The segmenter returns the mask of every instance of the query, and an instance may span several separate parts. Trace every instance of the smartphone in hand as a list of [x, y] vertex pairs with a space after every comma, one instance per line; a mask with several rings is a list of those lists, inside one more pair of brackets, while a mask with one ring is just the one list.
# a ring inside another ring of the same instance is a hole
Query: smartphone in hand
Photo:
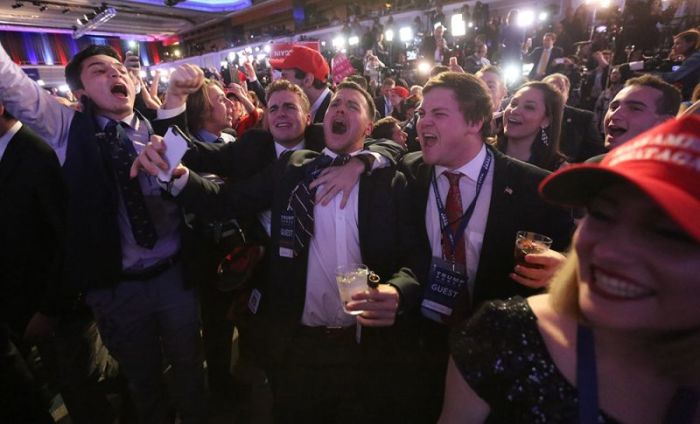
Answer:
[[169, 128], [164, 137], [164, 143], [166, 147], [164, 160], [168, 163], [169, 168], [166, 170], [159, 170], [158, 179], [162, 181], [170, 181], [171, 179], [173, 170], [179, 165], [184, 155], [189, 148], [190, 140], [179, 127], [174, 125]]

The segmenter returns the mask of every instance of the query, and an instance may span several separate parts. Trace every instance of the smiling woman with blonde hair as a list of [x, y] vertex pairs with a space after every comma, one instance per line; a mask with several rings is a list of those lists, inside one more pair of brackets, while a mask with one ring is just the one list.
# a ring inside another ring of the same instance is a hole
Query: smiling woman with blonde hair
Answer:
[[689, 116], [656, 127], [609, 153], [601, 164], [577, 164], [547, 177], [539, 188], [544, 198], [560, 205], [586, 207], [588, 211], [574, 237], [574, 248], [562, 270], [553, 278], [549, 294], [489, 303], [453, 334], [451, 346], [452, 358], [447, 372], [445, 401], [440, 423], [511, 423], [515, 422], [594, 423], [700, 423], [698, 400], [700, 381], [700, 187], [700, 118]]

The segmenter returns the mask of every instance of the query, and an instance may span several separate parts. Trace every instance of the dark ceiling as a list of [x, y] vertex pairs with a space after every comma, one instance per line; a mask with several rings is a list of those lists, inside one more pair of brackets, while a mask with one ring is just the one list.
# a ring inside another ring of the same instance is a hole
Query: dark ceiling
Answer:
[[252, 0], [190, 0], [178, 2], [175, 7], [165, 6], [164, 1], [154, 0], [126, 1], [118, 0], [99, 2], [80, 0], [52, 1], [41, 1], [1, 0], [0, 5], [0, 30], [20, 30], [27, 27], [62, 30], [71, 30], [77, 19], [103, 5], [110, 6], [117, 11], [116, 16], [95, 30], [101, 33], [111, 33], [121, 35], [130, 34], [162, 38], [221, 20], [232, 13], [250, 6]]

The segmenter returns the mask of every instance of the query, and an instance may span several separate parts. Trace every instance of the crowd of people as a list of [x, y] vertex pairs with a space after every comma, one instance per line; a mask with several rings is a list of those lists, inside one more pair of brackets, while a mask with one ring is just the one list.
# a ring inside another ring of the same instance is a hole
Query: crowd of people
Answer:
[[[137, 57], [123, 58], [109, 46], [91, 46], [74, 55], [64, 72], [76, 102], [57, 98], [30, 79], [0, 47], [0, 226], [0, 347], [5, 355], [0, 366], [0, 422], [52, 423], [42, 378], [60, 393], [73, 423], [207, 423], [229, 405], [243, 405], [241, 421], [290, 423], [393, 422], [549, 422], [700, 423], [700, 290], [700, 124], [697, 86], [700, 62], [700, 31], [690, 28], [675, 35], [671, 55], [679, 67], [653, 75], [633, 60], [612, 67], [614, 53], [606, 45], [589, 53], [594, 62], [577, 91], [561, 33], [545, 31], [538, 47], [506, 23], [498, 56], [488, 59], [488, 38], [476, 39], [468, 55], [453, 55], [441, 24], [423, 42], [423, 56], [433, 63], [427, 83], [384, 76], [382, 50], [374, 50], [356, 73], [333, 85], [328, 60], [317, 50], [295, 45], [287, 56], [269, 61], [279, 77], [264, 86], [250, 62], [231, 83], [219, 74], [186, 63], [170, 74], [166, 90], [141, 78]], [[360, 263], [369, 274], [367, 286], [349, 299], [340, 296], [335, 270]], [[533, 63], [527, 82], [510, 88], [498, 63], [505, 59]], [[551, 248], [514, 253], [519, 232], [537, 233], [549, 241]], [[41, 377], [29, 359], [35, 345], [47, 376]]]

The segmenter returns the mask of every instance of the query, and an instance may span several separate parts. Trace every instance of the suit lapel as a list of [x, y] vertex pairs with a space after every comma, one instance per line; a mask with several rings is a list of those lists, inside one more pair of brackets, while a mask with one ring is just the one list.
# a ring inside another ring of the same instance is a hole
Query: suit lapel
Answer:
[[507, 237], [509, 233], [509, 223], [513, 222], [512, 216], [515, 212], [512, 202], [512, 190], [507, 184], [509, 163], [504, 158], [502, 154], [491, 149], [494, 155], [494, 167], [493, 184], [487, 221], [480, 257], [478, 270], [475, 282], [474, 295], [475, 300], [482, 299], [485, 287], [484, 284], [488, 284], [482, 276], [487, 268], [484, 266], [487, 261], [494, 258], [494, 253], [502, 237]]
[[428, 165], [423, 162], [419, 166], [416, 177], [416, 184], [418, 185], [419, 191], [420, 196], [418, 200], [418, 204], [423, 206], [421, 212], [424, 216], [426, 209], [429, 196], [430, 185], [434, 167], [433, 165]]
[[272, 158], [274, 162], [275, 161], [277, 160], [277, 155], [274, 141], [271, 137], [268, 141], [267, 139], [267, 145], [266, 150], [267, 150], [264, 155], [269, 158]]
[[366, 257], [367, 247], [366, 243], [371, 239], [372, 235], [366, 233], [366, 229], [370, 228], [368, 224], [373, 202], [375, 185], [369, 180], [369, 176], [363, 174], [360, 179], [358, 193], [358, 230], [360, 246], [360, 251], [363, 259]]

